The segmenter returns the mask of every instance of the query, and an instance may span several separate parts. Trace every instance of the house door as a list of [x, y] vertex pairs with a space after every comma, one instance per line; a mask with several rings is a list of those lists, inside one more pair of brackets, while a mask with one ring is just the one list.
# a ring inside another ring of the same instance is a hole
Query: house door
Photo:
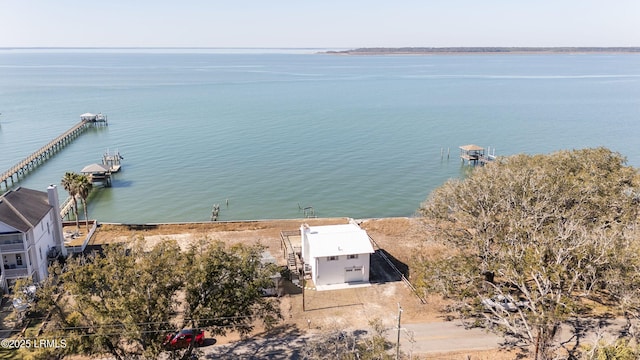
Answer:
[[355, 266], [357, 267], [353, 267], [345, 268], [345, 282], [359, 282], [363, 281], [363, 266]]
[[22, 256], [22, 255], [17, 254], [16, 257], [16, 262], [17, 266], [21, 266], [23, 265]]

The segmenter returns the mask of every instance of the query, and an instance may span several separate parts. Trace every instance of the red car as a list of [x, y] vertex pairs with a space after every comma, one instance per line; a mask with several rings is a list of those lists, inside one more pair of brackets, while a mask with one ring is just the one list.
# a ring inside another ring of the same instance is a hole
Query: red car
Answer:
[[196, 329], [184, 329], [170, 334], [167, 334], [163, 343], [163, 346], [168, 349], [177, 349], [188, 348], [195, 336], [195, 346], [203, 346], [205, 337], [204, 330]]

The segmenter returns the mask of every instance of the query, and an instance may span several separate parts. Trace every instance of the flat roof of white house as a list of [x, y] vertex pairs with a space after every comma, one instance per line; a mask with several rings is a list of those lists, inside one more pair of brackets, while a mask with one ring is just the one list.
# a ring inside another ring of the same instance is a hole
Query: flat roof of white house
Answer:
[[310, 227], [307, 233], [310, 249], [310, 256], [315, 257], [320, 257], [374, 253], [374, 250], [366, 231], [354, 224], [345, 224], [341, 225], [315, 226]]

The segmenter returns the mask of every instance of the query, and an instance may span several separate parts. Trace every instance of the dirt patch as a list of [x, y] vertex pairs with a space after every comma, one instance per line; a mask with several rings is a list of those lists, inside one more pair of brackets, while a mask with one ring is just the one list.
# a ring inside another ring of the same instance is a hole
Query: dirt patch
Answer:
[[417, 249], [422, 248], [430, 244], [429, 239], [430, 230], [429, 223], [423, 219], [417, 218], [385, 218], [377, 219], [363, 220], [359, 222], [360, 226], [365, 230], [377, 245], [402, 263], [409, 264]]
[[227, 233], [232, 233], [237, 241], [245, 241], [248, 236], [250, 240], [263, 238], [280, 240], [280, 230], [298, 230], [303, 222], [312, 225], [348, 224], [348, 218], [324, 218], [322, 219], [274, 220], [260, 221], [216, 222], [194, 223], [156, 224], [135, 225], [119, 224], [101, 224], [98, 230], [90, 242], [91, 245], [99, 245], [113, 242], [117, 238], [132, 238], [136, 236], [141, 236], [145, 237], [154, 235], [167, 236], [178, 234], [188, 234], [199, 237], [205, 237]]
[[[289, 293], [279, 299], [285, 326], [295, 326], [300, 330], [312, 332], [338, 328], [349, 329], [367, 329], [371, 320], [380, 319], [387, 328], [394, 328], [399, 304], [403, 307], [403, 322], [436, 322], [445, 319], [442, 310], [446, 304], [439, 296], [427, 297], [425, 305], [399, 277], [391, 279], [385, 278], [370, 286], [328, 291], [304, 290], [304, 310], [302, 290], [289, 282]], [[307, 219], [231, 222], [192, 223], [185, 224], [129, 225], [101, 224], [89, 245], [101, 245], [143, 237], [149, 247], [165, 239], [175, 240], [183, 249], [197, 241], [222, 241], [228, 244], [242, 243], [249, 244], [259, 243], [265, 246], [281, 265], [286, 264], [284, 251], [281, 245], [280, 231], [297, 231], [304, 222], [312, 226], [324, 225], [345, 224], [350, 221], [346, 218]], [[387, 255], [399, 268], [410, 272], [410, 263], [417, 248], [425, 246], [428, 227], [421, 219], [407, 218], [389, 218], [383, 219], [357, 220], [361, 227], [365, 229], [383, 253]], [[231, 335], [227, 338], [218, 338], [219, 344], [237, 340], [237, 336]], [[373, 255], [372, 267], [378, 262]]]
[[421, 355], [420, 359], [431, 360], [499, 360], [508, 360], [517, 359], [518, 354], [516, 351], [500, 350], [487, 350], [483, 351], [468, 351], [423, 355]]
[[[256, 221], [132, 225], [110, 224], [101, 224], [89, 245], [99, 245], [130, 240], [142, 236], [150, 246], [167, 239], [175, 240], [184, 248], [195, 241], [222, 241], [228, 244], [242, 243], [249, 244], [258, 243], [264, 245], [280, 264], [285, 264], [280, 235], [281, 231], [297, 231], [304, 222], [312, 226], [343, 224], [349, 223], [349, 218], [313, 218], [309, 219], [295, 219]], [[369, 287], [326, 292], [306, 291], [308, 305], [318, 313], [327, 314], [332, 313], [332, 308], [351, 307], [352, 311], [357, 305], [368, 311], [370, 307], [381, 309], [386, 307], [375, 303], [390, 303], [389, 311], [373, 311], [369, 314], [385, 315], [397, 312], [397, 302], [407, 303], [406, 307], [413, 307], [416, 302], [415, 311], [408, 311], [404, 319], [410, 322], [413, 317], [422, 321], [429, 319], [436, 321], [440, 319], [440, 306], [442, 302], [435, 297], [428, 299], [429, 306], [422, 305], [419, 300], [404, 283], [398, 281], [399, 277], [390, 281], [383, 281]], [[404, 268], [410, 273], [410, 263], [417, 247], [424, 247], [428, 237], [429, 225], [421, 218], [384, 218], [356, 220], [380, 248], [397, 266], [402, 272]], [[299, 312], [291, 310], [291, 319], [302, 311], [301, 293], [282, 298], [285, 309], [287, 302], [299, 304]], [[364, 321], [354, 319], [351, 323], [358, 324]], [[306, 317], [301, 323], [307, 327]], [[362, 318], [371, 318], [371, 316], [358, 316]], [[372, 262], [377, 261], [373, 255]], [[378, 298], [382, 301], [372, 301]], [[339, 298], [334, 295], [340, 293]], [[291, 305], [292, 309], [297, 306]]]

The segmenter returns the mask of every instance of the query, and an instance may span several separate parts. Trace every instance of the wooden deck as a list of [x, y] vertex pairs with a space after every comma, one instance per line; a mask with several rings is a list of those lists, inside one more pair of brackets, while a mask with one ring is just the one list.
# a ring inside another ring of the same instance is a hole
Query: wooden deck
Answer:
[[89, 229], [87, 232], [86, 223], [83, 219], [79, 222], [80, 228], [76, 228], [76, 223], [73, 221], [63, 221], [63, 233], [65, 246], [69, 253], [82, 253], [93, 236], [97, 229], [98, 224], [96, 220], [89, 220]]
[[26, 176], [27, 173], [45, 161], [55, 153], [73, 140], [87, 128], [91, 122], [83, 120], [78, 123], [71, 128], [42, 147], [0, 175], [0, 184], [4, 184], [5, 189], [9, 189], [9, 179], [12, 185], [22, 177]]
[[283, 251], [283, 255], [287, 262], [287, 266], [292, 274], [296, 274], [298, 271], [301, 264], [300, 258], [301, 246], [300, 230], [294, 230], [292, 231], [281, 231], [280, 235], [281, 239], [281, 250]]
[[491, 162], [495, 160], [495, 156], [489, 155], [483, 155], [473, 156], [465, 155], [461, 155], [461, 160], [464, 161], [466, 160], [469, 164], [478, 164], [483, 165], [487, 163]]

